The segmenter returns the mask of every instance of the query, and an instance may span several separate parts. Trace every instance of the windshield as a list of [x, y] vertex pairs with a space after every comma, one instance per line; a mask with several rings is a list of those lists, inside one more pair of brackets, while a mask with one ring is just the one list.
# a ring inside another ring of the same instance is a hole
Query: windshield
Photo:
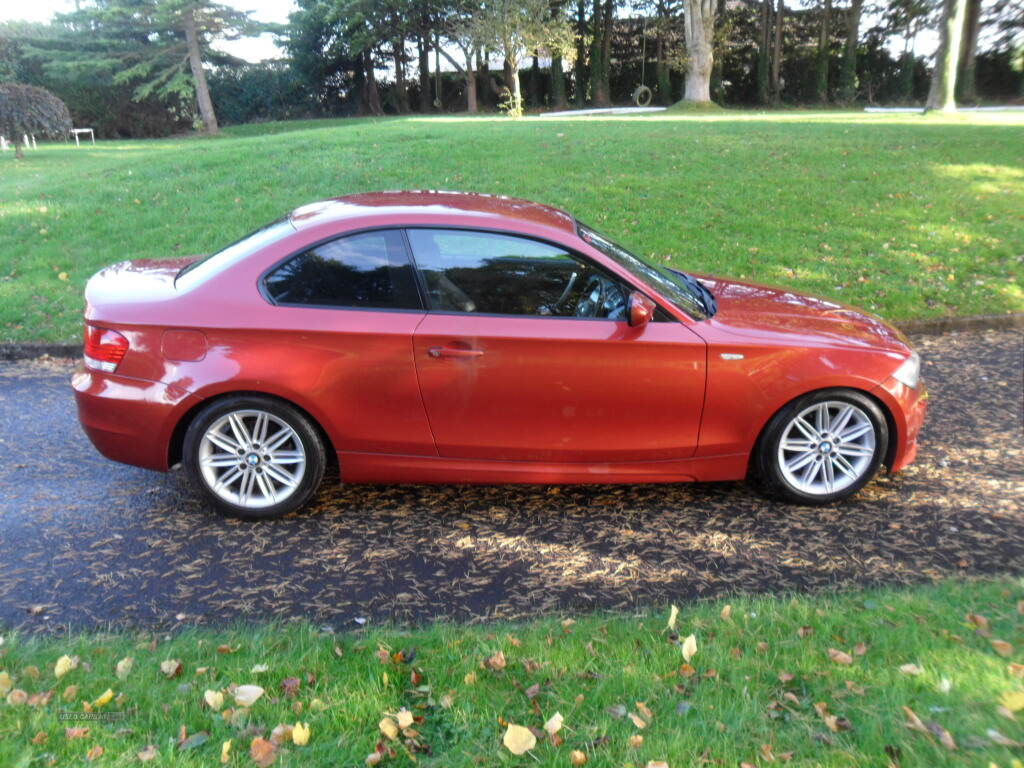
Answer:
[[621, 266], [648, 284], [691, 316], [697, 319], [704, 319], [714, 313], [714, 299], [704, 286], [690, 276], [680, 272], [649, 264], [619, 245], [609, 240], [594, 230], [577, 222], [579, 236], [586, 242], [600, 251]]
[[200, 259], [184, 267], [178, 274], [175, 281], [176, 287], [187, 289], [205, 280], [243, 258], [280, 239], [294, 232], [295, 228], [286, 216], [262, 227], [223, 249], [215, 253]]

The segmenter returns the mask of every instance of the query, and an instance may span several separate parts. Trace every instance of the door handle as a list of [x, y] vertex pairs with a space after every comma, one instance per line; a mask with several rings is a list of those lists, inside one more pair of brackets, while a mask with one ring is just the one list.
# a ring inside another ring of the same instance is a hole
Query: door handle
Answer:
[[451, 358], [466, 359], [479, 357], [483, 355], [483, 351], [477, 349], [453, 347], [433, 347], [428, 350], [428, 354], [434, 358]]

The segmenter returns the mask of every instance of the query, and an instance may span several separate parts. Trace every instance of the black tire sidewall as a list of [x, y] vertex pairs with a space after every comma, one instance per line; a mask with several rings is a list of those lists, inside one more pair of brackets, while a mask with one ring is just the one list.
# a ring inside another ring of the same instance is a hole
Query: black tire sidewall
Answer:
[[[860, 392], [848, 389], [826, 389], [810, 393], [790, 402], [774, 416], [766, 427], [757, 448], [756, 465], [758, 477], [772, 495], [785, 500], [805, 505], [824, 505], [850, 497], [863, 488], [875, 475], [882, 464], [888, 449], [889, 429], [887, 420], [879, 405], [871, 398]], [[875, 429], [875, 453], [868, 468], [855, 483], [839, 491], [825, 495], [808, 494], [792, 486], [782, 474], [778, 461], [778, 448], [785, 429], [795, 415], [807, 408], [823, 401], [838, 401], [857, 406], [867, 415]]]
[[[305, 505], [320, 486], [326, 468], [326, 454], [323, 442], [316, 428], [305, 415], [291, 405], [269, 397], [238, 395], [223, 398], [210, 404], [193, 419], [186, 433], [183, 445], [183, 464], [193, 484], [216, 510], [224, 515], [245, 519], [265, 519], [277, 517], [298, 509]], [[204, 434], [213, 422], [230, 412], [249, 409], [266, 411], [288, 423], [300, 438], [306, 455], [305, 473], [296, 491], [279, 504], [259, 509], [250, 509], [233, 504], [221, 498], [209, 487], [198, 466], [199, 448]]]

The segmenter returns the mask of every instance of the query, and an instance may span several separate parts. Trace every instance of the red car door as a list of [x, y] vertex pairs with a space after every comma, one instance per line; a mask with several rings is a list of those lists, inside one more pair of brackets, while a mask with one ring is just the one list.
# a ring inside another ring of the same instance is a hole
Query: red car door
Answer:
[[443, 457], [519, 461], [607, 463], [689, 458], [696, 449], [705, 385], [706, 343], [684, 325], [662, 313], [645, 327], [633, 328], [626, 321], [625, 302], [631, 287], [561, 246], [495, 233], [424, 229], [407, 231], [432, 310], [414, 332], [414, 357], [424, 403], [439, 454]]

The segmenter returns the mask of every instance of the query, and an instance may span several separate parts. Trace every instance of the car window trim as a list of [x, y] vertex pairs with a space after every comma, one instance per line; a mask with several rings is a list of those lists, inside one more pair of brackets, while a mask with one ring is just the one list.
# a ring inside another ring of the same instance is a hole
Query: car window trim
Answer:
[[649, 291], [630, 282], [574, 248], [534, 235], [507, 229], [462, 225], [439, 225], [424, 224], [402, 226], [410, 261], [413, 265], [425, 310], [429, 314], [471, 317], [530, 318], [542, 320], [608, 321], [627, 324], [628, 320], [617, 320], [610, 318], [588, 318], [584, 317], [526, 314], [469, 312], [437, 309], [432, 307], [423, 274], [416, 260], [415, 253], [407, 234], [408, 230], [446, 230], [476, 232], [484, 234], [499, 234], [529, 240], [562, 250], [613, 280], [626, 285], [633, 291], [641, 292], [655, 304], [664, 318], [682, 324], [672, 313], [664, 309], [658, 301], [650, 295]]
[[[257, 289], [264, 300], [272, 306], [279, 307], [321, 309], [347, 311], [362, 311], [416, 313], [423, 314], [426, 310], [426, 298], [420, 283], [419, 271], [412, 256], [412, 251], [403, 227], [391, 225], [376, 225], [351, 230], [319, 239], [303, 246], [276, 261], [260, 273], [257, 279]], [[277, 269], [290, 260], [324, 244], [352, 236], [378, 231], [396, 231], [400, 236], [408, 265], [412, 268], [417, 293], [420, 303], [420, 308], [376, 307], [312, 304], [276, 301], [271, 295], [266, 285], [267, 278]]]

